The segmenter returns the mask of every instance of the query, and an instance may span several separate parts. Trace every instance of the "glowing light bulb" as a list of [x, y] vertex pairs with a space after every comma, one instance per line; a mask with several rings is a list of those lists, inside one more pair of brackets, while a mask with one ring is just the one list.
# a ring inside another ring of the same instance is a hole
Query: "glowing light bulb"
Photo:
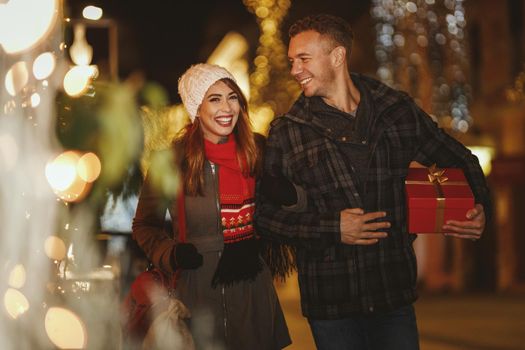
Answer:
[[74, 28], [74, 40], [69, 51], [72, 61], [76, 64], [80, 66], [85, 66], [89, 65], [92, 59], [93, 51], [92, 47], [88, 43], [85, 36], [85, 25], [77, 24]]

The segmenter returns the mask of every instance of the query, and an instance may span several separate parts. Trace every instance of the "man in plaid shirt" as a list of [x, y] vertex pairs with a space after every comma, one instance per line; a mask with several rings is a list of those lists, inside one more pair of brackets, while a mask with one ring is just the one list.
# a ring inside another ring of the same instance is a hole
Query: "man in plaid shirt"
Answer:
[[299, 20], [290, 29], [289, 59], [291, 63], [291, 73], [301, 85], [303, 92], [287, 114], [273, 121], [268, 138], [265, 159], [265, 172], [274, 178], [285, 177], [303, 189], [306, 196], [305, 210], [299, 212], [278, 206], [271, 198], [280, 194], [261, 192], [256, 214], [258, 234], [295, 245], [303, 315], [308, 319], [318, 349], [419, 349], [418, 334], [413, 304], [416, 298], [416, 259], [412, 245], [415, 236], [407, 232], [404, 182], [411, 160], [427, 166], [435, 163], [440, 167], [462, 167], [475, 196], [476, 206], [468, 212], [464, 221], [447, 221], [442, 229], [450, 236], [475, 240], [480, 238], [485, 226], [485, 209], [490, 206], [488, 189], [477, 158], [465, 147], [443, 131], [404, 93], [392, 89], [373, 79], [349, 72], [348, 65], [353, 37], [349, 24], [336, 16], [316, 15]]

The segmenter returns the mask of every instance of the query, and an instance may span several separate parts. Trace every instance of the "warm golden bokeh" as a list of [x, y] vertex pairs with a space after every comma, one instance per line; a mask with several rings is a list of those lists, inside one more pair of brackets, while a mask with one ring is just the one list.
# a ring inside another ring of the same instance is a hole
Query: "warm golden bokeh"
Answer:
[[97, 179], [100, 174], [101, 170], [101, 163], [99, 159], [96, 154], [90, 152], [81, 156], [78, 161], [77, 168], [77, 172], [81, 179], [88, 183], [93, 182]]
[[19, 289], [23, 287], [26, 281], [26, 271], [23, 265], [19, 264], [15, 265], [9, 275], [8, 285], [13, 288]]
[[[84, 180], [80, 175], [78, 165], [81, 158], [81, 153], [74, 151], [66, 151], [58, 156], [46, 165], [45, 172], [48, 182], [55, 193], [59, 198], [67, 202], [73, 202], [81, 200], [87, 193], [90, 187], [89, 183]], [[85, 166], [80, 167], [85, 174], [87, 174]]]
[[27, 50], [41, 42], [52, 27], [57, 18], [59, 0], [11, 0], [4, 4], [0, 4], [0, 43], [8, 54], [12, 54]]
[[29, 303], [26, 297], [19, 291], [15, 289], [8, 288], [4, 295], [4, 305], [7, 312], [11, 318], [16, 319], [23, 314], [28, 311], [29, 307]]
[[84, 349], [87, 343], [87, 337], [86, 328], [82, 320], [73, 312], [67, 309], [59, 307], [50, 307], [47, 312], [45, 318], [45, 329], [49, 338], [54, 345], [61, 349]]
[[44, 250], [46, 254], [50, 259], [54, 260], [59, 261], [63, 260], [66, 256], [66, 247], [64, 241], [60, 238], [56, 236], [49, 236], [45, 241], [44, 246]]

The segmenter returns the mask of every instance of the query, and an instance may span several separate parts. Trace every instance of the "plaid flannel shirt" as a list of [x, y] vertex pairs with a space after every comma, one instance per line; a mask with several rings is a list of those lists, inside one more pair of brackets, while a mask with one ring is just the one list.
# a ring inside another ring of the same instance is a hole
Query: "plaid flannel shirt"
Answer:
[[[440, 167], [458, 167], [463, 169], [475, 196], [476, 203], [482, 203], [488, 212], [490, 206], [488, 189], [477, 158], [464, 146], [446, 133], [404, 93], [394, 90], [375, 80], [359, 75], [351, 74], [358, 88], [370, 98], [367, 132], [348, 142], [368, 144], [369, 152], [366, 182], [360, 187], [352, 162], [339, 151], [338, 144], [345, 139], [334, 140], [335, 131], [323, 127], [322, 116], [311, 112], [308, 98], [301, 96], [287, 114], [273, 120], [267, 142], [264, 166], [266, 172], [275, 175], [281, 173], [307, 192], [307, 210], [301, 213], [286, 210], [273, 204], [262, 195], [258, 195], [256, 222], [258, 234], [271, 239], [283, 240], [297, 247], [297, 264], [303, 316], [315, 319], [339, 319], [357, 314], [387, 311], [413, 302], [417, 297], [415, 288], [417, 273], [416, 258], [412, 245], [415, 235], [408, 234], [406, 220], [406, 204], [404, 190], [404, 181], [411, 161], [415, 160], [426, 166], [436, 163]], [[340, 230], [340, 211], [346, 208], [363, 208], [366, 212], [385, 211], [387, 216], [378, 220], [389, 221], [388, 237], [371, 246], [346, 245], [341, 243]]]

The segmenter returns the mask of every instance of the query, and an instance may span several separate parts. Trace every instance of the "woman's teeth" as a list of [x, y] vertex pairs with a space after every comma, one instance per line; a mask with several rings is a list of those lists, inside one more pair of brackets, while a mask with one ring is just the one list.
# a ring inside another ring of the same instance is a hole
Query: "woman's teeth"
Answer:
[[215, 119], [217, 123], [221, 125], [226, 126], [232, 123], [233, 117], [219, 117]]

